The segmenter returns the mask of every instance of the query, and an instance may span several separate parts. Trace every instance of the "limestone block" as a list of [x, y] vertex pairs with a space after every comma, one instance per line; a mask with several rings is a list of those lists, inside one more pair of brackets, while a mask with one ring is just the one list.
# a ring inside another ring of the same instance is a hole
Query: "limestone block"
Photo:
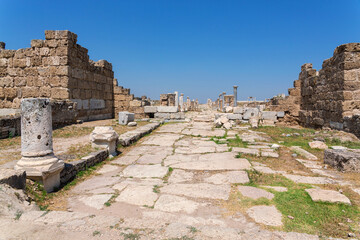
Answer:
[[84, 110], [88, 110], [89, 108], [89, 100], [82, 100], [82, 107]]
[[257, 118], [250, 118], [249, 122], [251, 127], [254, 128], [258, 128], [259, 119]]
[[135, 114], [133, 113], [128, 112], [124, 111], [125, 112], [120, 112], [118, 113], [119, 119], [119, 124], [123, 125], [127, 125], [129, 122], [133, 122], [135, 119]]
[[271, 120], [276, 121], [277, 119], [277, 112], [271, 111], [265, 111], [261, 112], [262, 115], [262, 119], [267, 120]]
[[320, 141], [311, 141], [313, 142], [309, 142], [309, 146], [312, 148], [321, 149], [328, 149], [328, 147], [324, 142]]
[[229, 120], [242, 120], [242, 114], [228, 114], [226, 115]]
[[233, 113], [236, 114], [240, 114], [244, 113], [244, 108], [242, 107], [234, 107], [233, 109]]
[[278, 118], [283, 118], [285, 116], [285, 112], [283, 111], [278, 111], [280, 112], [276, 112], [278, 113], [276, 114]]
[[245, 109], [245, 111], [243, 115], [243, 119], [248, 120], [252, 117], [257, 116], [258, 116], [259, 112], [260, 111], [256, 108], [249, 108]]
[[129, 105], [130, 103], [130, 107], [141, 107], [142, 106], [142, 102], [138, 100], [132, 100], [134, 101], [130, 101]]
[[90, 109], [94, 110], [95, 109], [104, 109], [105, 107], [105, 101], [102, 99], [90, 99]]
[[92, 147], [96, 147], [106, 149], [109, 151], [109, 156], [113, 157], [117, 155], [116, 147], [117, 145], [117, 140], [119, 136], [112, 127], [104, 126], [99, 126], [94, 129], [90, 136], [92, 144]]
[[162, 113], [174, 113], [178, 112], [178, 107], [176, 106], [158, 106], [157, 108], [157, 112]]
[[320, 201], [323, 202], [342, 203], [344, 203], [350, 205], [351, 205], [351, 203], [349, 199], [344, 195], [338, 192], [333, 190], [313, 189], [306, 189], [305, 191], [309, 194], [312, 200], [316, 202]]
[[156, 113], [157, 111], [157, 107], [155, 106], [144, 106], [144, 112], [147, 113]]

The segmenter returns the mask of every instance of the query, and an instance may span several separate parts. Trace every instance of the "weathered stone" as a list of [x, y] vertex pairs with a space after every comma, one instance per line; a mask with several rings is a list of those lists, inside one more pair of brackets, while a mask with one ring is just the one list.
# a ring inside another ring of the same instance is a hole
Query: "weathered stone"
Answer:
[[160, 165], [131, 165], [127, 167], [123, 170], [123, 172], [125, 177], [144, 178], [162, 178], [167, 174], [168, 170], [169, 169]]
[[155, 201], [157, 200], [158, 196], [157, 194], [153, 192], [153, 186], [149, 185], [150, 186], [133, 185], [129, 185], [120, 194], [116, 199], [117, 202], [124, 202], [130, 204], [142, 206], [146, 205], [147, 206], [153, 206]]
[[360, 153], [353, 152], [348, 150], [331, 150], [329, 149], [324, 151], [324, 163], [332, 166], [340, 171], [347, 171], [360, 172]]
[[93, 208], [97, 209], [99, 210], [106, 206], [104, 205], [112, 196], [112, 194], [101, 194], [99, 195], [87, 196], [83, 196], [79, 198], [79, 201], [83, 202], [86, 205]]
[[25, 189], [26, 183], [26, 172], [24, 171], [19, 171], [11, 169], [0, 169], [0, 184], [6, 184], [13, 188], [18, 189]]
[[262, 111], [261, 114], [261, 118], [265, 120], [269, 120], [276, 121], [277, 119], [277, 112], [269, 111]]
[[212, 183], [215, 184], [225, 184], [232, 183], [230, 184], [239, 183], [243, 184], [249, 182], [249, 178], [248, 177], [247, 172], [243, 171], [228, 171], [230, 172], [218, 173], [211, 176], [203, 180], [206, 182]]
[[292, 146], [291, 149], [292, 150], [296, 153], [299, 154], [304, 157], [310, 160], [317, 160], [318, 158], [314, 155], [310, 153], [298, 146]]
[[137, 122], [129, 122], [127, 125], [130, 127], [134, 127], [137, 126]]
[[119, 124], [123, 125], [127, 125], [129, 122], [133, 122], [135, 119], [135, 115], [134, 113], [126, 112], [120, 112], [118, 113], [119, 119]]
[[156, 113], [157, 111], [157, 107], [155, 106], [144, 106], [144, 112], [147, 113]]
[[90, 136], [93, 149], [94, 148], [103, 148], [108, 150], [111, 157], [113, 157], [117, 155], [117, 149], [116, 151], [117, 144], [117, 140], [119, 136], [112, 127], [106, 126], [97, 126], [93, 131]]
[[317, 201], [327, 202], [338, 203], [343, 203], [351, 205], [351, 203], [349, 199], [344, 195], [340, 193], [337, 191], [330, 190], [316, 189], [306, 189], [305, 191], [309, 194], [312, 200], [316, 202]]
[[178, 112], [178, 107], [176, 106], [157, 106], [157, 112], [162, 113], [174, 113]]
[[328, 149], [328, 147], [324, 142], [320, 141], [311, 141], [313, 142], [309, 142], [309, 146], [312, 148], [321, 149]]
[[245, 111], [243, 115], [243, 119], [248, 120], [259, 115], [259, 110], [256, 108], [247, 108], [243, 111]]
[[231, 189], [229, 185], [216, 185], [204, 183], [188, 184], [183, 184], [177, 183], [179, 184], [174, 184], [162, 187], [161, 190], [162, 193], [181, 195], [190, 197], [201, 198], [218, 199], [227, 200], [229, 196], [230, 192], [230, 188]]
[[254, 187], [248, 186], [238, 186], [238, 190], [240, 191], [243, 196], [251, 198], [257, 200], [255, 199], [263, 198], [261, 197], [266, 198], [270, 200], [273, 199], [274, 195], [274, 194], [271, 193], [262, 189]]
[[281, 213], [277, 210], [275, 206], [254, 206], [247, 210], [247, 213], [255, 222], [271, 226], [282, 226], [282, 217]]
[[53, 153], [52, 136], [52, 124], [50, 100], [48, 99], [39, 99], [31, 98], [21, 100], [21, 126], [22, 138], [21, 136], [22, 158], [17, 163], [15, 167], [16, 170], [25, 170], [28, 178], [43, 182], [46, 191], [50, 192], [60, 185], [60, 173], [64, 166], [64, 162], [56, 158]]
[[200, 204], [196, 202], [186, 199], [187, 198], [172, 195], [168, 195], [166, 194], [161, 196], [160, 197], [155, 204], [154, 209], [155, 209], [167, 212], [187, 212], [185, 213], [190, 214], [192, 213], [197, 209]]
[[285, 187], [275, 186], [261, 186], [267, 188], [274, 190], [278, 192], [286, 192], [289, 190]]

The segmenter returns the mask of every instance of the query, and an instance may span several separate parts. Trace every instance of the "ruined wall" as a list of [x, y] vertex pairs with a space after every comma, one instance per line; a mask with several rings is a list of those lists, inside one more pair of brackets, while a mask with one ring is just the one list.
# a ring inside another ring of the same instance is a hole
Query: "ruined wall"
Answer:
[[160, 105], [163, 106], [175, 106], [175, 102], [176, 94], [169, 93], [167, 94], [160, 94]]
[[224, 105], [227, 106], [234, 106], [234, 96], [232, 95], [224, 95]]
[[96, 62], [89, 60], [88, 50], [77, 44], [77, 35], [68, 31], [45, 31], [45, 40], [32, 40], [30, 48], [14, 50], [0, 50], [0, 108], [20, 108], [20, 98], [39, 97], [46, 97], [55, 100], [66, 100], [70, 99], [77, 103], [78, 119], [88, 120], [109, 118], [113, 116], [113, 73], [111, 64], [104, 60]]
[[[332, 57], [323, 62], [322, 69], [318, 72], [312, 68], [312, 64], [307, 64], [303, 65], [301, 74], [301, 100], [300, 123], [305, 126], [312, 127], [329, 127], [344, 130], [348, 130], [353, 132], [354, 127], [352, 122], [357, 122], [351, 119], [354, 116], [360, 114], [360, 83], [358, 75], [360, 71], [360, 43], [351, 43], [342, 45], [336, 48]], [[347, 122], [346, 126], [343, 125]]]
[[144, 106], [146, 106], [150, 105], [150, 103], [148, 99], [144, 96], [140, 98], [135, 98], [133, 94], [130, 94], [130, 89], [123, 88], [122, 86], [117, 86], [117, 82], [115, 78], [114, 85], [114, 110], [115, 116], [117, 116], [119, 112], [126, 111], [130, 112], [135, 113], [135, 118], [144, 118], [147, 116], [144, 111]]

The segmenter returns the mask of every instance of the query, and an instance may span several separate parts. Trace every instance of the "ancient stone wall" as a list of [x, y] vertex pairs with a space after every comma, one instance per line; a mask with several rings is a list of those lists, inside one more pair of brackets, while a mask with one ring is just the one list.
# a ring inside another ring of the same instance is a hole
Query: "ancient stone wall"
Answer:
[[167, 94], [160, 94], [160, 105], [163, 106], [175, 106], [175, 102], [176, 94], [169, 93]]
[[144, 111], [144, 106], [146, 106], [150, 105], [150, 103], [148, 99], [144, 96], [140, 98], [135, 98], [133, 94], [130, 94], [130, 89], [123, 88], [122, 86], [117, 86], [117, 82], [115, 79], [114, 84], [114, 112], [116, 117], [119, 112], [126, 111], [134, 113], [135, 113], [135, 118], [145, 118], [146, 116], [145, 112]]
[[112, 65], [103, 59], [95, 63], [89, 59], [88, 50], [77, 44], [77, 35], [68, 31], [45, 31], [45, 40], [32, 40], [30, 48], [14, 50], [0, 49], [0, 108], [19, 108], [21, 98], [38, 97], [46, 97], [55, 100], [66, 100], [70, 99], [77, 103], [78, 119], [88, 120], [109, 118], [113, 116], [113, 76]]

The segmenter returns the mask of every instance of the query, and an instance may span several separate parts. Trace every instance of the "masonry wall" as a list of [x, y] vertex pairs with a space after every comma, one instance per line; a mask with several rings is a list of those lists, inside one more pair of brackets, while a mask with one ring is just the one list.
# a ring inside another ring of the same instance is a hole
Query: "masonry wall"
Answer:
[[103, 59], [95, 63], [89, 59], [88, 50], [77, 44], [77, 35], [68, 31], [45, 31], [45, 40], [32, 40], [30, 48], [14, 50], [0, 50], [0, 108], [20, 108], [20, 98], [39, 97], [46, 97], [55, 100], [71, 100], [76, 102], [77, 118], [85, 120], [103, 119], [113, 117], [113, 76], [112, 65]]

